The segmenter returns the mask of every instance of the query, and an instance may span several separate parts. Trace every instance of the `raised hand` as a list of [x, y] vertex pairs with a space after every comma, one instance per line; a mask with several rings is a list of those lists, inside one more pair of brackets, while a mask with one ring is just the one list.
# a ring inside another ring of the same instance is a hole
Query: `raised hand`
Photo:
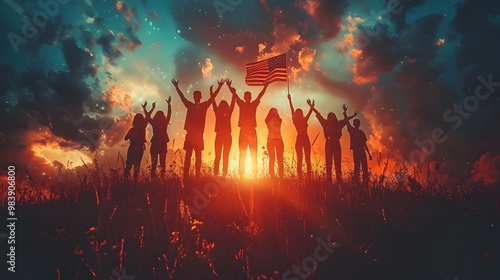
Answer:
[[232, 89], [232, 80], [228, 79], [226, 79], [226, 83], [230, 89], [231, 87]]
[[166, 98], [166, 102], [170, 105], [171, 101], [171, 96], [169, 96], [167, 100]]
[[307, 101], [307, 103], [310, 107], [314, 107], [314, 101], [311, 101], [311, 99], [307, 99], [306, 103]]
[[264, 87], [267, 87], [270, 83], [268, 79], [266, 79], [263, 83]]
[[210, 88], [210, 96], [214, 96], [213, 87], [213, 85], [211, 85]]
[[147, 105], [147, 101], [145, 101], [143, 105], [142, 103], [141, 105], [143, 109], [146, 109]]
[[346, 112], [347, 112], [348, 107], [345, 103], [343, 104], [342, 105], [343, 111]]
[[153, 102], [152, 105], [152, 109], [155, 109], [156, 105], [156, 102]]
[[172, 79], [171, 81], [174, 86], [177, 87], [178, 87], [179, 83], [179, 80]]
[[360, 112], [356, 110], [354, 113], [354, 116], [358, 115], [359, 113]]
[[217, 81], [219, 88], [222, 87], [225, 82], [225, 81], [226, 80], [222, 79]]
[[288, 100], [291, 100], [291, 96], [292, 95], [288, 94], [287, 95]]

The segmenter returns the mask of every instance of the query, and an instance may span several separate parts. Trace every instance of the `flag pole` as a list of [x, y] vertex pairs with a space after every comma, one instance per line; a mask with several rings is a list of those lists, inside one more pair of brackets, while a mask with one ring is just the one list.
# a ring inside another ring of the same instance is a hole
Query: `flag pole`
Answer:
[[285, 62], [287, 66], [287, 82], [288, 90], [288, 94], [290, 94], [289, 87], [289, 83], [290, 85], [289, 80], [290, 80], [289, 77], [289, 72], [288, 70], [289, 66], [287, 62], [288, 58], [287, 60], [287, 54], [288, 52], [285, 53], [285, 57], [286, 61]]

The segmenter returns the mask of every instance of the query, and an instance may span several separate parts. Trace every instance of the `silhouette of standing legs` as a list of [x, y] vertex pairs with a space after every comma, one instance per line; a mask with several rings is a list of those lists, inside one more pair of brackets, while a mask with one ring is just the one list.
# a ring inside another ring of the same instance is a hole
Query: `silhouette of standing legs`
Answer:
[[275, 177], [274, 165], [276, 160], [277, 160], [279, 177], [282, 178], [284, 173], [283, 169], [284, 169], [283, 159], [284, 145], [282, 140], [280, 139], [268, 139], [267, 146], [268, 151], [269, 155], [269, 173], [271, 178]]
[[307, 177], [310, 178], [311, 176], [311, 146], [308, 138], [307, 137], [307, 142], [304, 146], [304, 153], [306, 165], [307, 171]]
[[230, 134], [229, 134], [225, 140], [223, 147], [223, 175], [224, 177], [227, 175], [228, 169], [229, 159], [229, 155], [232, 143], [232, 138]]
[[311, 147], [309, 139], [307, 135], [303, 136], [297, 136], [295, 145], [295, 149], [297, 154], [297, 173], [299, 177], [302, 177], [302, 168], [303, 156], [305, 156], [305, 160], [307, 168], [307, 176], [310, 177], [311, 173], [311, 161], [310, 157]]
[[252, 173], [256, 176], [258, 171], [257, 164], [257, 137], [255, 128], [246, 129], [242, 128], [240, 131], [239, 146], [240, 152], [239, 167], [239, 171], [240, 175], [243, 175], [245, 171], [245, 165], [246, 161], [247, 149], [249, 146], [252, 160]]
[[223, 133], [217, 133], [215, 141], [215, 149], [214, 172], [215, 175], [219, 175], [220, 163], [222, 157], [223, 164], [223, 176], [225, 177], [227, 174], [228, 168], [229, 154], [231, 146], [232, 139], [231, 134]]
[[363, 170], [363, 175], [362, 182], [367, 184], [369, 176], [368, 172], [367, 159], [366, 154], [364, 150], [360, 150], [362, 151], [353, 151], [354, 163], [354, 177], [356, 181], [359, 181], [360, 168], [361, 169]]
[[191, 165], [191, 158], [194, 150], [195, 156], [195, 176], [198, 178], [200, 174], [201, 166], [201, 155], [204, 148], [204, 142], [202, 133], [187, 133], [185, 138], [184, 149], [186, 152], [186, 157], [184, 163], [184, 177], [188, 177]]
[[191, 165], [191, 160], [193, 149], [191, 148], [192, 149], [187, 149], [186, 152], [184, 163], [184, 177], [188, 177]]
[[221, 137], [218, 132], [215, 139], [215, 152], [214, 169], [214, 173], [216, 176], [219, 175], [219, 167], [222, 153], [223, 145], [223, 139], [220, 139], [223, 137]]
[[295, 145], [295, 149], [297, 156], [297, 173], [298, 177], [302, 177], [302, 171], [303, 153], [302, 144], [297, 135], [297, 137]]
[[195, 174], [196, 178], [199, 178], [201, 169], [202, 157], [202, 151], [200, 150], [195, 150]]
[[330, 182], [332, 179], [332, 163], [334, 163], [337, 182], [340, 183], [342, 182], [341, 173], [341, 150], [340, 141], [336, 140], [327, 139], [325, 146], [326, 160], [326, 168], [327, 178]]
[[156, 170], [158, 162], [158, 153], [152, 150], [152, 147], [151, 150], [151, 178], [153, 179], [156, 175]]
[[161, 176], [164, 177], [166, 170], [166, 157], [167, 153], [166, 151], [161, 153], [160, 152], [159, 159], [160, 162], [159, 162], [161, 170]]

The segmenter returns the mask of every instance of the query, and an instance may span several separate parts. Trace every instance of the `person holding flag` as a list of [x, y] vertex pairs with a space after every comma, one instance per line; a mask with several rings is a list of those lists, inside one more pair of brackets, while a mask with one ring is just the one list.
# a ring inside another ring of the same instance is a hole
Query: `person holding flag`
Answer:
[[256, 119], [256, 114], [257, 108], [269, 84], [266, 80], [264, 87], [255, 100], [252, 101], [252, 96], [251, 92], [247, 91], [244, 94], [244, 98], [243, 100], [237, 95], [236, 90], [232, 85], [232, 83], [229, 79], [226, 83], [240, 109], [238, 125], [240, 127], [239, 142], [240, 157], [239, 162], [239, 173], [241, 177], [244, 175], [247, 151], [249, 147], [252, 160], [252, 172], [256, 178], [258, 170], [257, 163], [257, 137], [256, 128], [257, 124]]
[[235, 99], [240, 109], [238, 125], [240, 127], [239, 144], [240, 153], [239, 166], [239, 173], [242, 178], [245, 170], [246, 156], [249, 147], [252, 160], [252, 172], [256, 178], [258, 172], [257, 161], [257, 155], [256, 110], [269, 84], [276, 81], [287, 81], [286, 54], [282, 54], [264, 60], [246, 64], [246, 70], [247, 74], [245, 78], [246, 84], [250, 86], [265, 86], [254, 101], [251, 101], [252, 97], [251, 92], [247, 91], [244, 94], [243, 100], [236, 94], [236, 90], [228, 80], [227, 84]]

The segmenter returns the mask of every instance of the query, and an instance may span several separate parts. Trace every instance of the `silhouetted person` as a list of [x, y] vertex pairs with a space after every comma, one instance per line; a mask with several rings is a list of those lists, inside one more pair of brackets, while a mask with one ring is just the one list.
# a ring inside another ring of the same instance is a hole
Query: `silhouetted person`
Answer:
[[[215, 100], [215, 96], [212, 100], [212, 104], [216, 119], [215, 128], [216, 135], [215, 140], [215, 151], [214, 172], [215, 176], [219, 174], [219, 169], [221, 157], [222, 155], [223, 165], [223, 171], [222, 171], [224, 178], [227, 174], [228, 170], [229, 155], [232, 143], [231, 128], [231, 116], [235, 106], [235, 99], [233, 95], [232, 97], [230, 106], [225, 99], [221, 101], [217, 107]], [[211, 95], [215, 95], [214, 94], [211, 89]], [[227, 83], [232, 83], [229, 79]]]
[[[146, 117], [146, 119], [151, 125], [153, 129], [153, 136], [151, 140], [150, 154], [151, 156], [151, 178], [153, 179], [156, 175], [156, 169], [159, 163], [161, 170], [161, 176], [164, 177], [166, 169], [167, 142], [169, 142], [169, 138], [167, 132], [167, 128], [169, 124], [171, 117], [171, 96], [166, 101], [168, 105], [167, 111], [167, 115], [166, 117], [163, 111], [157, 111], [152, 119], [151, 117]], [[151, 114], [155, 108], [155, 103], [153, 103], [151, 111], [147, 112], [145, 104], [143, 107], [144, 112], [147, 116], [151, 116]]]
[[[367, 139], [366, 135], [363, 130], [360, 129], [361, 121], [358, 119], [353, 119], [353, 127], [348, 121], [347, 128], [350, 135], [350, 148], [353, 152], [354, 166], [354, 177], [356, 181], [359, 181], [360, 165], [363, 171], [363, 178], [362, 180], [363, 184], [367, 184], [369, 179], [368, 167], [366, 154], [367, 152], [371, 161], [372, 157], [366, 143]], [[348, 107], [344, 104], [342, 105], [344, 118], [347, 118], [347, 111]]]
[[[126, 165], [124, 173], [124, 178], [127, 180], [133, 165], [134, 169], [134, 181], [137, 181], [141, 162], [145, 147], [146, 138], [145, 138], [147, 122], [145, 118], [142, 114], [136, 114], [133, 119], [132, 126], [126, 135], [124, 139], [130, 141], [130, 144], [127, 153]], [[144, 102], [146, 103], [142, 106], [146, 106], [148, 102]]]
[[302, 168], [303, 157], [304, 155], [307, 169], [307, 177], [310, 178], [311, 176], [311, 146], [307, 131], [308, 121], [313, 110], [312, 107], [314, 107], [314, 101], [312, 101], [312, 105], [309, 110], [306, 117], [301, 109], [294, 110], [292, 102], [291, 96], [289, 93], [287, 96], [288, 98], [292, 116], [293, 123], [297, 131], [297, 135], [295, 144], [295, 148], [297, 156], [297, 175], [302, 178]]
[[244, 176], [247, 150], [249, 146], [252, 160], [252, 172], [256, 178], [258, 170], [257, 159], [257, 137], [256, 128], [257, 124], [256, 119], [256, 111], [261, 99], [263, 96], [269, 84], [267, 80], [262, 90], [254, 101], [251, 101], [252, 97], [251, 92], [247, 91], [244, 94], [244, 101], [237, 94], [235, 89], [229, 81], [228, 86], [236, 100], [236, 102], [240, 108], [238, 126], [240, 127], [239, 142], [240, 157], [239, 158], [239, 172], [240, 176]]
[[275, 178], [275, 174], [274, 170], [275, 160], [278, 164], [279, 177], [283, 178], [284, 171], [283, 154], [284, 150], [284, 146], [283, 141], [281, 135], [281, 126], [282, 120], [276, 108], [271, 108], [268, 113], [265, 120], [268, 129], [267, 148], [269, 155], [269, 173], [271, 178]]
[[194, 103], [186, 99], [183, 93], [179, 88], [179, 81], [174, 79], [173, 78], [172, 83], [175, 87], [178, 94], [182, 102], [186, 106], [187, 110], [184, 128], [187, 132], [185, 137], [184, 148], [186, 152], [186, 156], [184, 164], [184, 176], [188, 178], [190, 167], [192, 153], [194, 149], [196, 159], [195, 164], [195, 173], [197, 178], [199, 177], [202, 163], [201, 155], [204, 148], [204, 141], [203, 136], [205, 125], [207, 110], [218, 93], [224, 82], [224, 80], [218, 81], [218, 87], [214, 94], [205, 102], [201, 102], [202, 95], [200, 91], [194, 91], [193, 94]]
[[357, 115], [357, 110], [354, 115], [345, 118], [339, 121], [336, 116], [333, 112], [328, 113], [326, 120], [322, 116], [313, 105], [309, 99], [307, 102], [309, 106], [313, 109], [323, 129], [325, 140], [326, 138], [325, 146], [326, 168], [327, 178], [331, 183], [332, 177], [332, 161], [333, 161], [335, 168], [337, 183], [342, 183], [341, 170], [341, 150], [340, 139], [342, 135], [342, 130], [344, 126], [346, 126], [350, 119]]

